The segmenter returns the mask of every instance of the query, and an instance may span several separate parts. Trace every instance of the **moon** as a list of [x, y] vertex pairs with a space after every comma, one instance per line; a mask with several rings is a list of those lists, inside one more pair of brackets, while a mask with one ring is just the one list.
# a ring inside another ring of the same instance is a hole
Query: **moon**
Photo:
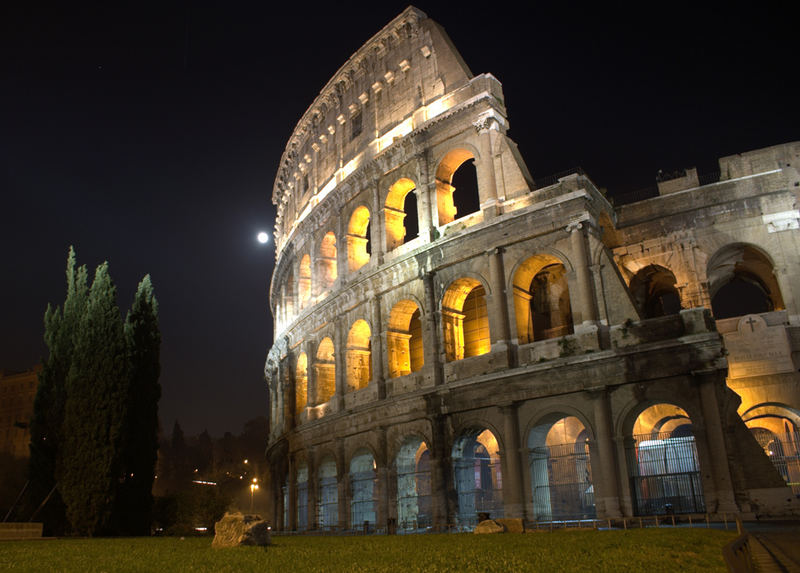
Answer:
[[259, 232], [257, 236], [257, 241], [258, 239], [259, 243], [264, 244], [268, 242], [269, 240], [269, 234], [266, 232], [262, 231], [260, 232]]

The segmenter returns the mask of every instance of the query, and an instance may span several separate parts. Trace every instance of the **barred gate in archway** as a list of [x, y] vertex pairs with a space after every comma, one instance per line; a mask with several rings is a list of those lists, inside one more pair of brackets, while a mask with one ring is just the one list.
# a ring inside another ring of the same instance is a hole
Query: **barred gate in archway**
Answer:
[[774, 434], [770, 432], [767, 439], [759, 441], [775, 468], [795, 495], [800, 495], [800, 432], [795, 431], [781, 434]]
[[591, 519], [596, 516], [590, 459], [587, 443], [581, 443], [536, 447], [531, 449], [529, 460], [533, 486], [534, 518], [538, 521], [585, 519]]
[[670, 431], [658, 434], [642, 434], [633, 436], [633, 444], [626, 449], [629, 474], [634, 504], [634, 510], [636, 515], [653, 515], [675, 513], [705, 513], [705, 507], [694, 435], [686, 435], [679, 437], [671, 437]]

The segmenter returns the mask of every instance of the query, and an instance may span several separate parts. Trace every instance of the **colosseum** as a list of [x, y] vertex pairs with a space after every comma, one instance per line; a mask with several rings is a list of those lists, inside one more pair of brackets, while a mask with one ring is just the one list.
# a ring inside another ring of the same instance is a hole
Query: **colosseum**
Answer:
[[356, 530], [412, 532], [472, 529], [480, 514], [538, 522], [668, 514], [738, 514], [751, 517], [799, 514], [800, 340], [800, 142], [720, 158], [718, 175], [700, 177], [694, 169], [660, 179], [654, 197], [615, 206], [581, 170], [543, 179], [533, 177], [510, 136], [502, 86], [491, 74], [473, 75], [441, 27], [411, 6], [364, 44], [327, 83], [297, 124], [281, 158], [272, 197], [278, 212], [275, 233], [277, 259], [269, 296], [276, 328], [264, 371], [270, 392], [270, 435], [267, 450], [273, 523], [276, 530]]

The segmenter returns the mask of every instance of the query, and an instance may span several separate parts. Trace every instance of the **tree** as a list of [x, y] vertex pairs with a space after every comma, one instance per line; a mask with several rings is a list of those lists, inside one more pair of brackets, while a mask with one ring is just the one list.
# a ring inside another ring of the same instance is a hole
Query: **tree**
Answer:
[[75, 533], [91, 536], [108, 531], [116, 494], [123, 464], [120, 453], [126, 426], [131, 367], [122, 321], [116, 302], [116, 290], [108, 273], [107, 262], [97, 268], [89, 294], [86, 309], [74, 333], [71, 363], [67, 377], [64, 412], [62, 453], [57, 469], [60, 492], [65, 504], [67, 517]]
[[44, 338], [49, 350], [49, 355], [41, 370], [30, 430], [31, 436], [29, 468], [29, 486], [26, 507], [26, 518], [31, 518], [37, 510], [50, 496], [49, 500], [35, 517], [44, 522], [46, 532], [51, 535], [63, 534], [66, 527], [64, 506], [56, 486], [56, 470], [60, 453], [66, 393], [67, 376], [71, 367], [73, 346], [73, 334], [85, 311], [87, 300], [87, 271], [85, 265], [76, 269], [76, 257], [74, 249], [70, 247], [67, 263], [67, 294], [63, 309], [48, 305], [44, 318], [45, 329]]
[[115, 520], [117, 532], [128, 535], [146, 535], [150, 533], [153, 502], [152, 490], [158, 449], [158, 404], [161, 394], [160, 379], [160, 346], [161, 338], [158, 320], [158, 304], [154, 295], [150, 276], [146, 275], [139, 284], [132, 306], [126, 317], [124, 330], [130, 364], [130, 379], [126, 401], [127, 415], [121, 447], [121, 456], [122, 467]]

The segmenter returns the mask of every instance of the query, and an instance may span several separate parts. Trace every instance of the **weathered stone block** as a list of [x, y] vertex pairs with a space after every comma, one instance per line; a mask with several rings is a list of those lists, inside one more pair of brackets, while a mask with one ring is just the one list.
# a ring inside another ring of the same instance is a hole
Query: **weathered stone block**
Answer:
[[525, 533], [524, 523], [522, 518], [499, 518], [495, 520], [495, 521], [505, 527], [506, 532], [513, 533]]
[[474, 533], [478, 534], [504, 533], [507, 529], [502, 524], [495, 520], [488, 519], [480, 522], [474, 529]]
[[215, 536], [211, 546], [217, 548], [241, 546], [245, 545], [256, 546], [266, 546], [271, 544], [270, 529], [266, 521], [257, 515], [245, 515], [238, 513], [226, 513], [222, 519], [215, 524]]

